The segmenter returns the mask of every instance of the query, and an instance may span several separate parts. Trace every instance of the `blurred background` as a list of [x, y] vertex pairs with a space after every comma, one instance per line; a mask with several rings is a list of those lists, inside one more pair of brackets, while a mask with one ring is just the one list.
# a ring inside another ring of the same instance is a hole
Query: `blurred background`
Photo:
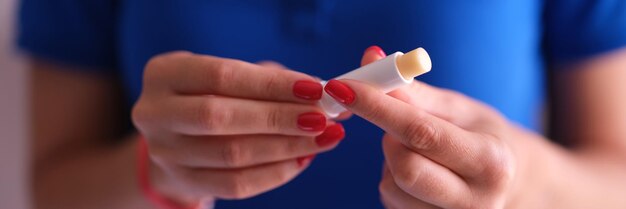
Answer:
[[27, 154], [26, 119], [25, 111], [26, 107], [26, 72], [22, 61], [13, 46], [14, 30], [14, 22], [15, 8], [17, 5], [17, 0], [0, 0], [0, 208], [5, 209], [20, 209], [29, 208], [26, 181], [28, 177], [26, 164]]

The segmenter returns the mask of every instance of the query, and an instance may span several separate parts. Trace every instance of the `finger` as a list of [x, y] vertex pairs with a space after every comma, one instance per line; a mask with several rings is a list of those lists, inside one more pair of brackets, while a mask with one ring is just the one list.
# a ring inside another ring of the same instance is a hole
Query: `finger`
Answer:
[[[498, 127], [499, 115], [493, 110], [486, 105], [474, 100], [454, 91], [437, 88], [415, 80], [412, 84], [398, 90], [390, 92], [389, 95], [425, 110], [434, 115], [464, 128], [485, 130], [486, 129], [492, 130], [496, 127]], [[371, 46], [365, 50], [364, 55], [361, 61], [361, 65], [365, 65], [385, 57], [385, 53], [379, 46]]]
[[488, 106], [457, 92], [440, 88], [434, 87], [422, 82], [414, 81], [412, 84], [391, 92], [388, 95], [403, 101], [411, 105], [422, 109], [437, 117], [441, 118], [458, 126], [469, 130], [490, 131], [498, 128], [502, 123], [501, 118], [497, 112]]
[[384, 51], [379, 47], [375, 45], [368, 47], [364, 52], [364, 54], [361, 60], [361, 66], [362, 66], [366, 65], [375, 61], [383, 58], [387, 56], [386, 55]]
[[379, 185], [379, 189], [381, 196], [381, 198], [386, 208], [411, 209], [435, 209], [439, 207], [433, 205], [416, 198], [408, 194], [401, 189], [396, 185], [390, 172], [386, 167], [384, 170], [382, 179]]
[[255, 63], [261, 66], [275, 68], [280, 69], [287, 70], [289, 69], [285, 66], [279, 63], [274, 61], [273, 61], [266, 60]]
[[448, 169], [432, 161], [425, 157], [413, 152], [395, 140], [391, 139], [387, 134], [383, 140], [383, 148], [385, 157], [385, 161], [394, 180], [395, 185], [403, 191], [411, 196], [437, 206], [444, 208], [462, 208], [465, 204], [464, 200], [469, 200], [471, 192], [466, 183], [457, 175]]
[[[373, 45], [372, 45], [365, 50], [363, 56], [361, 60], [361, 66], [363, 66], [369, 64], [385, 57], [386, 57], [386, 53], [379, 46]], [[352, 113], [348, 111], [342, 113], [337, 117], [334, 119], [340, 121], [349, 119], [352, 115]]]
[[[294, 71], [290, 69], [280, 63], [273, 61], [261, 61], [256, 63], [258, 64], [258, 65], [266, 67], [270, 67], [282, 70], [291, 71], [293, 72]], [[316, 76], [310, 76], [315, 79], [316, 82], [320, 83], [322, 80], [322, 79]]]
[[171, 164], [176, 164], [191, 167], [224, 168], [239, 168], [281, 161], [328, 151], [336, 147], [345, 136], [345, 132], [342, 125], [338, 123], [327, 127], [323, 134], [316, 137], [301, 137], [278, 135], [243, 135], [221, 136], [182, 136], [172, 139], [151, 143], [151, 150], [154, 155], [166, 160]]
[[168, 56], [162, 59], [153, 59], [154, 61], [149, 63], [147, 69], [154, 68], [163, 73], [152, 73], [146, 72], [147, 77], [151, 75], [160, 78], [154, 80], [166, 83], [174, 92], [182, 94], [210, 94], [263, 100], [308, 103], [313, 103], [321, 97], [322, 88], [318, 81], [312, 77], [302, 73], [271, 67], [266, 67], [237, 60], [187, 53], [181, 53]]
[[181, 169], [180, 179], [184, 179], [183, 184], [199, 196], [212, 196], [224, 199], [242, 199], [249, 198], [276, 188], [290, 181], [306, 168], [310, 163], [313, 158], [309, 158], [305, 161], [294, 159], [252, 167], [237, 169]]
[[191, 135], [230, 135], [253, 134], [276, 134], [300, 136], [315, 136], [321, 134], [326, 127], [327, 119], [319, 107], [311, 105], [250, 100], [235, 98], [212, 96], [179, 96], [167, 101], [164, 108], [155, 114], [163, 115], [159, 121], [163, 122], [163, 126], [182, 134]]
[[[384, 51], [379, 47], [375, 45], [368, 47], [364, 52], [361, 62], [361, 66], [366, 65], [375, 61], [383, 58], [387, 56], [386, 55]], [[353, 114], [348, 111], [344, 112], [340, 113], [340, 115], [333, 119], [339, 121], [340, 121], [349, 119], [352, 115]]]
[[[481, 152], [489, 148], [486, 141], [475, 134], [464, 130], [453, 124], [434, 116], [423, 110], [387, 95], [365, 83], [352, 80], [332, 80], [327, 83], [325, 90], [342, 104], [350, 111], [382, 128], [388, 133], [394, 135], [397, 140], [413, 151], [421, 154], [461, 174], [475, 175], [483, 170], [483, 165], [474, 163], [485, 157]], [[349, 98], [343, 100], [341, 97]]]
[[335, 121], [343, 121], [349, 119], [352, 115], [352, 113], [348, 111], [346, 111], [341, 113], [336, 117], [332, 119]]

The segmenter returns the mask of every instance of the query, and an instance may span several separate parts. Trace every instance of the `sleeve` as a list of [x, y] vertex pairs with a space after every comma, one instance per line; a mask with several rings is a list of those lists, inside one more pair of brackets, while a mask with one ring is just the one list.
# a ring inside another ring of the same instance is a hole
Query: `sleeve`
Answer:
[[549, 61], [553, 63], [565, 63], [581, 59], [626, 46], [626, 0], [546, 0], [544, 18], [544, 40], [545, 52]]
[[17, 28], [18, 26], [17, 43], [20, 48], [33, 56], [63, 63], [81, 66], [93, 71], [102, 71], [116, 68], [116, 16], [114, 0], [21, 0]]

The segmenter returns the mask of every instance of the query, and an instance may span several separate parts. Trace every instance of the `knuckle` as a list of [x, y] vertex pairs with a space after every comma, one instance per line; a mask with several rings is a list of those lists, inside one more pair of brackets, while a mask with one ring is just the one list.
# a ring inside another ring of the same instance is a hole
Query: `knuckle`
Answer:
[[383, 196], [387, 193], [388, 189], [387, 183], [386, 183], [383, 181], [381, 181], [378, 186], [379, 193]]
[[451, 90], [447, 89], [441, 89], [441, 96], [440, 98], [442, 103], [445, 104], [449, 104], [454, 103], [460, 99], [461, 98], [461, 94]]
[[378, 187], [380, 196], [379, 197], [380, 199], [383, 203], [384, 205], [388, 200], [390, 195], [391, 195], [388, 184], [389, 183], [381, 182]]
[[503, 149], [494, 142], [490, 142], [483, 152], [484, 158], [483, 156], [484, 166], [483, 171], [481, 176], [485, 179], [490, 186], [497, 188], [502, 188], [506, 186], [512, 180], [514, 173], [514, 167], [512, 162], [510, 158]]
[[244, 175], [243, 171], [235, 171], [226, 179], [225, 183], [224, 194], [223, 193], [224, 198], [233, 199], [244, 199], [253, 196], [252, 190], [252, 186], [248, 184], [244, 181]]
[[148, 143], [149, 151], [149, 156], [150, 160], [160, 165], [172, 165], [176, 164], [176, 159], [172, 155], [171, 151], [167, 147], [163, 146], [158, 143]]
[[400, 171], [395, 173], [393, 181], [398, 188], [412, 190], [415, 194], [420, 196], [429, 197], [443, 196], [447, 194], [441, 183], [437, 178], [437, 177], [427, 165], [426, 167], [423, 163], [419, 163], [410, 169], [404, 169]]
[[293, 176], [293, 174], [289, 172], [280, 170], [275, 170], [277, 171], [273, 173], [273, 176], [276, 183], [281, 184], [288, 182]]
[[383, 179], [380, 183], [379, 182], [378, 189], [379, 191], [382, 196], [386, 196], [386, 194], [390, 193], [394, 188], [394, 184], [392, 180]]
[[206, 178], [206, 174], [200, 171], [188, 168], [185, 168], [177, 166], [170, 169], [171, 174], [173, 178], [173, 183], [175, 183], [187, 191], [194, 195], [203, 196], [208, 196], [217, 194], [215, 185], [207, 185], [207, 183], [204, 179]]
[[166, 66], [168, 62], [179, 59], [188, 57], [193, 53], [191, 53], [187, 51], [175, 51], [171, 52], [168, 52], [156, 55], [149, 59], [145, 66], [146, 73], [147, 72], [151, 72], [154, 70], [160, 69], [164, 66]]
[[420, 178], [422, 178], [423, 169], [419, 168], [415, 168], [413, 169], [400, 169], [394, 173], [394, 182], [399, 186], [405, 188], [410, 188], [417, 184], [420, 180]]
[[269, 94], [270, 97], [277, 97], [280, 92], [282, 92], [281, 89], [280, 84], [282, 79], [284, 79], [284, 78], [275, 73], [269, 73], [268, 71], [268, 77], [266, 82], [262, 82], [260, 87], [259, 90], [261, 90], [265, 93]]
[[149, 85], [151, 84], [153, 80], [158, 80], [159, 78], [160, 77], [156, 77], [161, 73], [156, 73], [163, 70], [164, 68], [165, 63], [163, 59], [163, 55], [157, 55], [149, 60], [146, 64], [144, 68], [144, 85]]
[[229, 83], [235, 79], [233, 68], [235, 68], [235, 64], [233, 64], [233, 61], [227, 60], [220, 60], [222, 59], [213, 61], [212, 65], [207, 67], [209, 71], [209, 76], [207, 77], [210, 90], [216, 91], [217, 90], [226, 88]]
[[227, 124], [231, 114], [229, 110], [222, 107], [216, 99], [212, 98], [207, 98], [205, 102], [198, 108], [197, 120], [197, 124], [204, 130], [209, 134], [214, 133], [221, 129], [225, 124]]
[[272, 108], [268, 108], [266, 114], [266, 119], [265, 117], [267, 128], [271, 130], [276, 130], [280, 129], [281, 124], [280, 119], [282, 114], [281, 113], [280, 109], [275, 107], [270, 107]]
[[143, 83], [144, 87], [144, 91], [149, 90], [153, 88], [158, 86], [163, 85], [164, 81], [172, 78], [171, 77], [172, 73], [176, 73], [176, 67], [172, 67], [172, 63], [176, 63], [177, 60], [189, 58], [192, 53], [184, 51], [177, 51], [173, 52], [170, 52], [157, 55], [152, 57], [148, 61], [144, 66]]
[[378, 102], [371, 101], [366, 101], [361, 103], [366, 104], [374, 104], [376, 105], [372, 105], [367, 108], [363, 109], [366, 111], [365, 114], [367, 118], [382, 118], [385, 114], [386, 107]]
[[146, 111], [144, 106], [142, 104], [140, 99], [139, 101], [133, 108], [131, 112], [131, 119], [134, 124], [137, 128], [142, 128], [144, 124], [148, 121], [148, 114], [146, 114]]
[[454, 115], [470, 112], [468, 110], [469, 106], [464, 102], [460, 102], [465, 96], [455, 91], [444, 89], [446, 90], [442, 90], [442, 95], [440, 99], [440, 105], [441, 105], [440, 109], [445, 114], [441, 114], [444, 120], [446, 120], [456, 124], [460, 123], [459, 118]]
[[[464, 104], [468, 102], [472, 102], [474, 100], [473, 99], [462, 93], [454, 90], [448, 89], [440, 89], [441, 94], [442, 96], [441, 98], [443, 103], [452, 105], [457, 104]], [[468, 107], [464, 105], [462, 106], [457, 106], [460, 107]]]
[[445, 98], [445, 101], [450, 101], [448, 102], [457, 101], [460, 99], [467, 99], [467, 96], [464, 94], [460, 92], [448, 89], [440, 89]]
[[165, 65], [165, 61], [167, 58], [168, 54], [166, 53], [164, 54], [159, 54], [152, 57], [148, 60], [145, 66], [146, 73], [147, 72], [151, 69], [155, 69], [160, 68], [164, 63]]
[[218, 59], [214, 61], [214, 65], [212, 69], [214, 71], [216, 79], [229, 81], [234, 79], [234, 75], [232, 73], [234, 68], [235, 70], [236, 66], [236, 61], [223, 59]]
[[150, 130], [158, 125], [159, 117], [161, 117], [158, 111], [155, 110], [155, 108], [149, 105], [146, 105], [146, 102], [140, 98], [136, 105], [132, 108], [131, 113], [131, 120], [134, 125], [139, 131], [143, 133]]
[[296, 138], [293, 140], [288, 140], [286, 141], [284, 150], [286, 155], [290, 155], [302, 153], [302, 146], [304, 142], [308, 142], [306, 141], [311, 139], [310, 138], [304, 137], [299, 137], [301, 138]]
[[428, 150], [436, 148], [439, 144], [441, 140], [441, 134], [433, 124], [428, 121], [417, 118], [410, 122], [405, 129], [403, 135], [405, 139], [408, 146], [418, 149], [423, 150]]
[[244, 165], [246, 160], [248, 157], [245, 156], [244, 152], [240, 143], [234, 142], [226, 142], [221, 150], [222, 156], [222, 160], [225, 166], [230, 167], [239, 167]]

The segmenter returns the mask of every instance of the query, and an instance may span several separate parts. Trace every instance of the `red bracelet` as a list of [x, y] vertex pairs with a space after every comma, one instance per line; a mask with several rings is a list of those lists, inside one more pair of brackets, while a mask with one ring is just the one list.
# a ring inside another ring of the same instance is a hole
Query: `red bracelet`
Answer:
[[191, 207], [187, 207], [162, 195], [156, 191], [155, 191], [150, 182], [149, 165], [148, 148], [145, 139], [141, 136], [139, 136], [138, 155], [137, 154], [138, 166], [138, 181], [141, 191], [146, 198], [158, 208], [163, 209], [196, 209], [200, 208], [201, 204]]

